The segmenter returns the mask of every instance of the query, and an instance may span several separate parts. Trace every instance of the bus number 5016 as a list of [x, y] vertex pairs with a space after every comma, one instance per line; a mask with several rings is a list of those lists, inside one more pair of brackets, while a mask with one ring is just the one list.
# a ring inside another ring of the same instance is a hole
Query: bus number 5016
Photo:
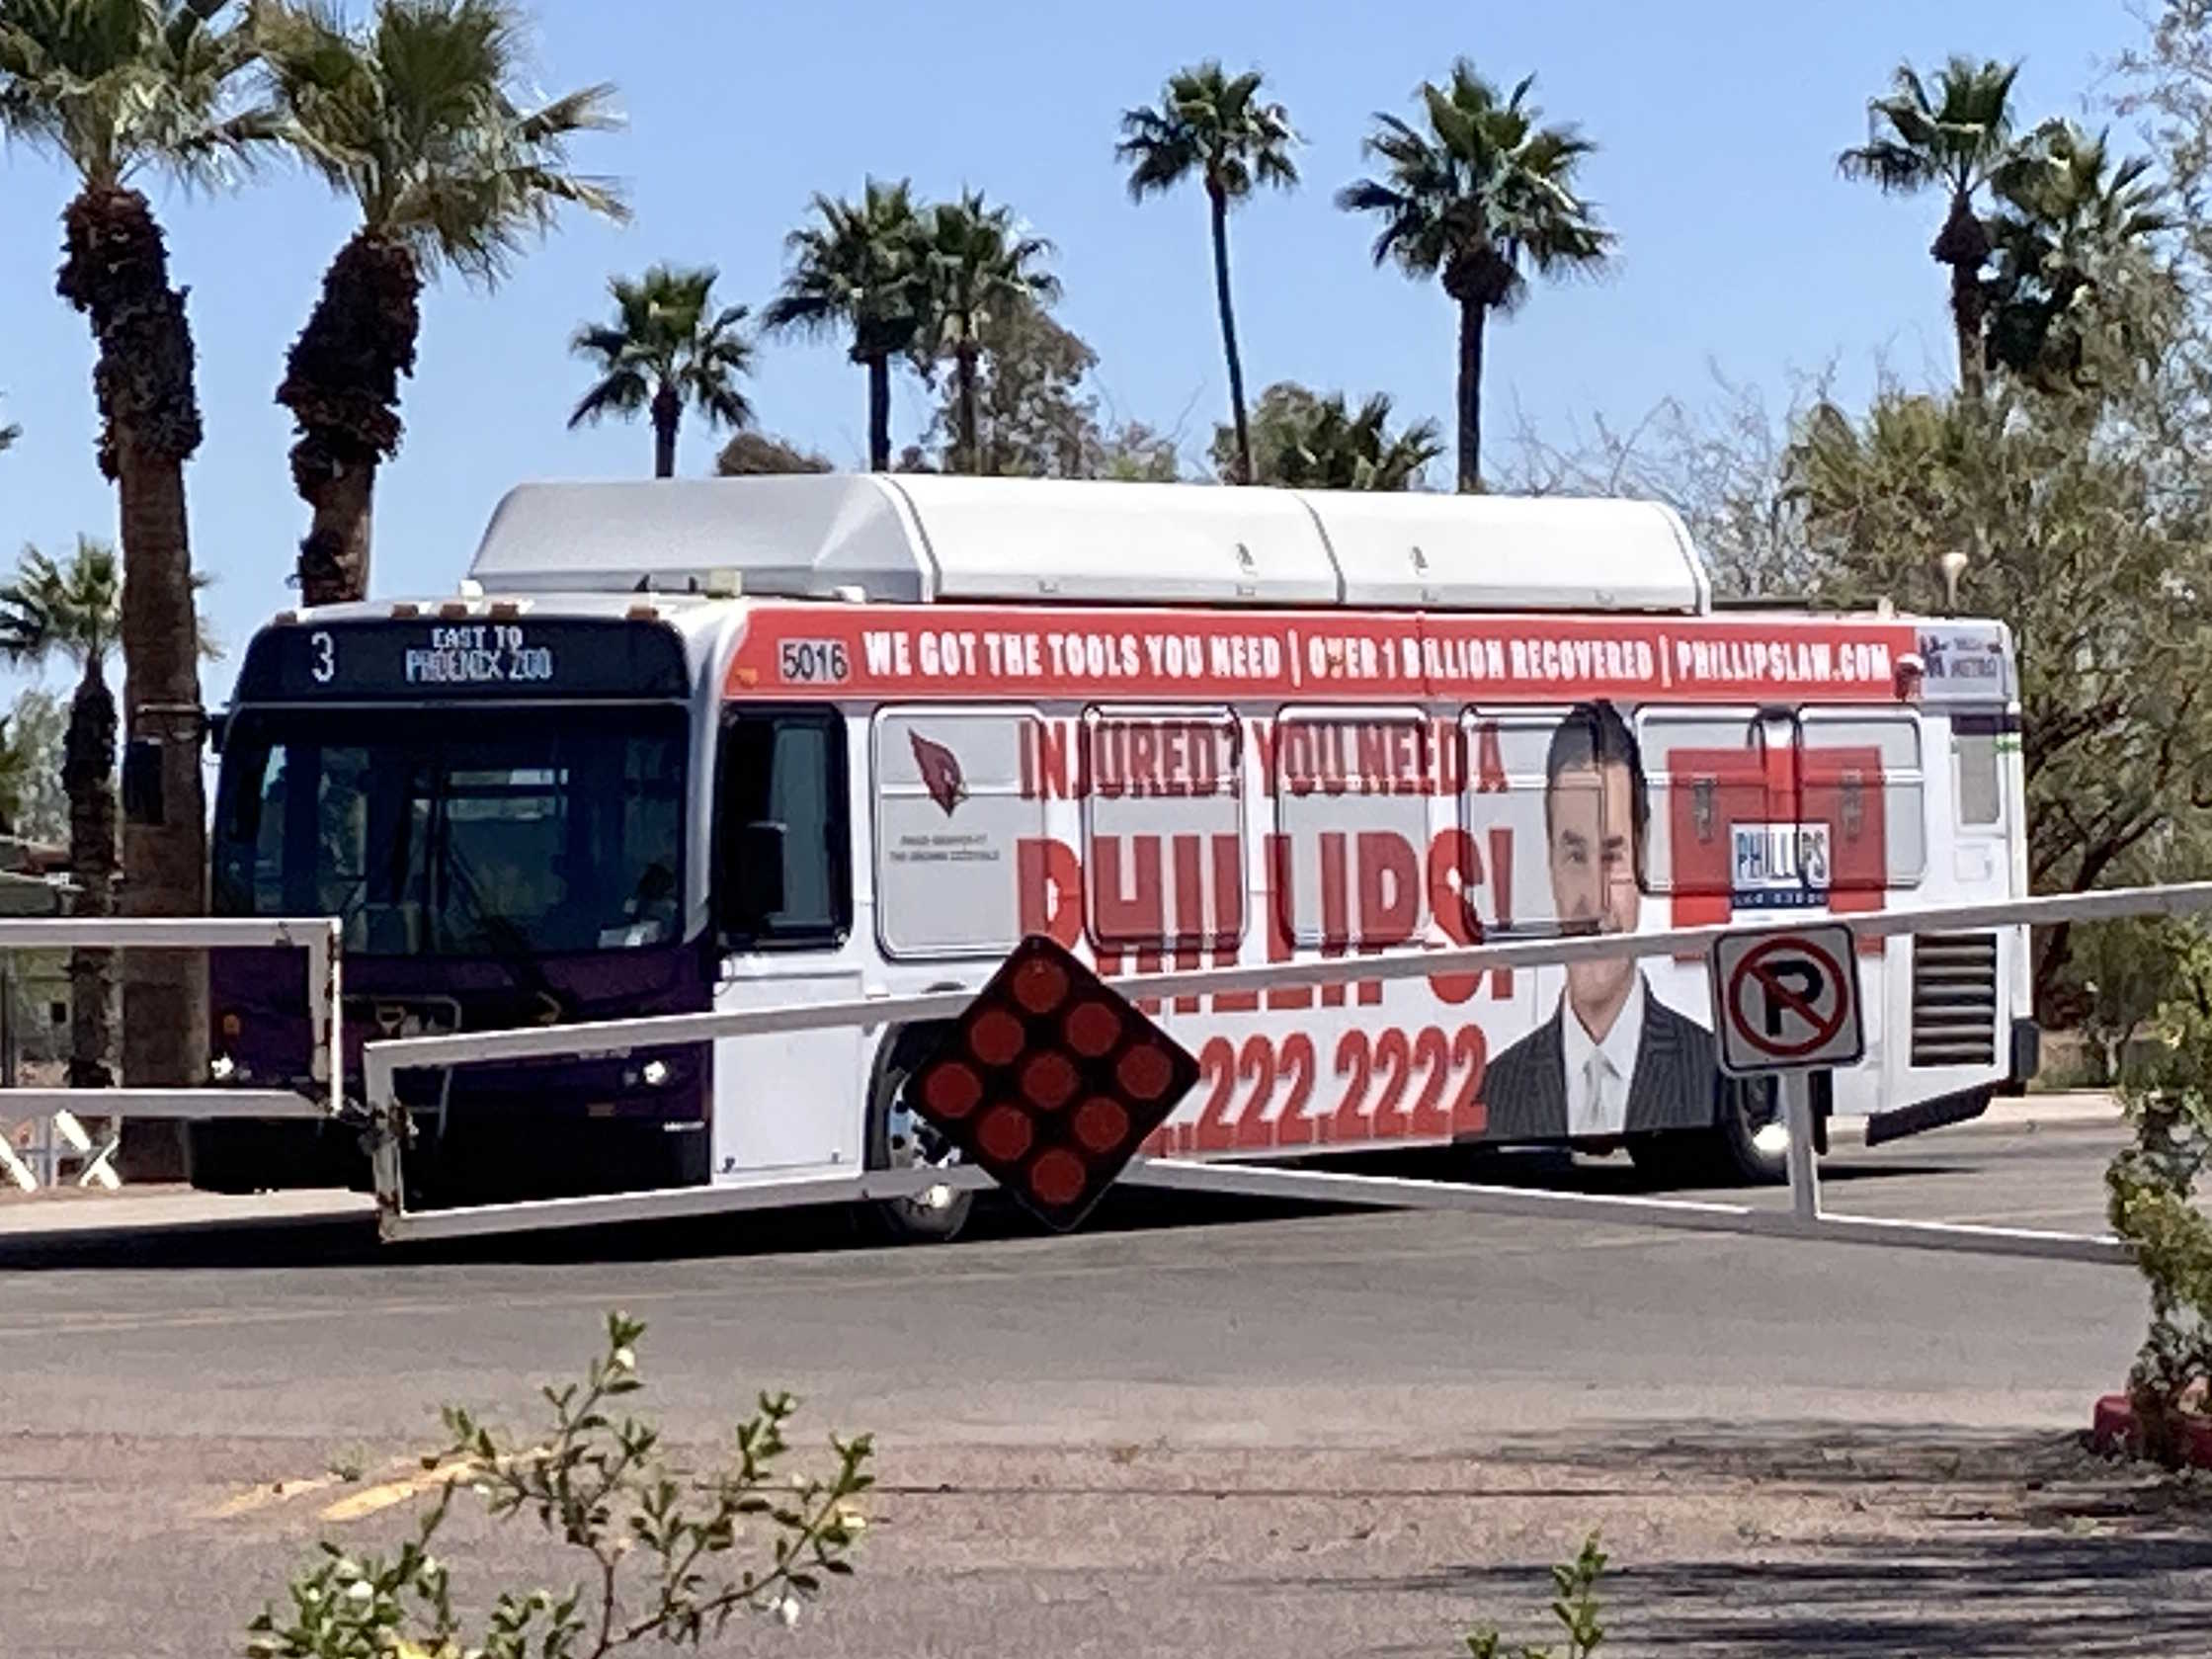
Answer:
[[846, 683], [850, 678], [849, 653], [842, 641], [806, 640], [784, 640], [779, 643], [778, 672], [783, 683], [791, 685], [832, 685]]

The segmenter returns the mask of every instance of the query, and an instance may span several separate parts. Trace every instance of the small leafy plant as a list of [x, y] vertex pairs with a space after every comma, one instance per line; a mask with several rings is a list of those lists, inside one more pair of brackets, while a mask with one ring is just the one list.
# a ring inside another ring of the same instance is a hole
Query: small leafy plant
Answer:
[[[825, 1476], [781, 1473], [789, 1449], [783, 1432], [796, 1407], [788, 1395], [762, 1395], [755, 1414], [738, 1425], [730, 1460], [708, 1471], [679, 1468], [663, 1456], [661, 1431], [611, 1406], [643, 1387], [635, 1355], [646, 1326], [617, 1312], [608, 1316], [605, 1349], [579, 1382], [541, 1390], [552, 1415], [547, 1434], [526, 1449], [460, 1407], [445, 1408], [450, 1446], [424, 1465], [450, 1471], [414, 1534], [393, 1556], [354, 1555], [325, 1540], [320, 1559], [292, 1576], [284, 1611], [271, 1604], [250, 1625], [249, 1659], [597, 1659], [649, 1640], [698, 1647], [742, 1613], [773, 1616], [788, 1626], [829, 1577], [846, 1575], [865, 1522], [854, 1502], [872, 1485], [870, 1439], [831, 1440], [835, 1467]], [[454, 1606], [451, 1564], [433, 1549], [462, 1486], [482, 1496], [500, 1522], [533, 1513], [546, 1533], [589, 1557], [587, 1578], [565, 1590], [503, 1589], [473, 1635]]]
[[[1597, 1651], [1604, 1638], [1596, 1587], [1609, 1559], [1599, 1547], [1599, 1534], [1593, 1530], [1574, 1560], [1554, 1565], [1551, 1570], [1556, 1592], [1550, 1610], [1566, 1634], [1567, 1646], [1558, 1659], [1586, 1659]], [[1468, 1633], [1464, 1638], [1468, 1653], [1475, 1659], [1556, 1659], [1552, 1647], [1523, 1646], [1509, 1653], [1496, 1627], [1484, 1626]]]

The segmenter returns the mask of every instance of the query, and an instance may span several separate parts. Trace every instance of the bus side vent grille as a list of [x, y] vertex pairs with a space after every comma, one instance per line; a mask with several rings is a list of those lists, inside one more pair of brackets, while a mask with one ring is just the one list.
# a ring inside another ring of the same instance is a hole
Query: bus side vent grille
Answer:
[[1995, 933], [1925, 934], [1914, 936], [1911, 1062], [1915, 1067], [1994, 1064], [1998, 1057], [1998, 945]]

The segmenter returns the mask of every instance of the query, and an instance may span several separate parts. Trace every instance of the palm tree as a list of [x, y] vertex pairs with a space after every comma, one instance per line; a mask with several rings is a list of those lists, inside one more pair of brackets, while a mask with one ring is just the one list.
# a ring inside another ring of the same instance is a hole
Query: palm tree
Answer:
[[841, 331], [850, 335], [849, 358], [868, 372], [868, 466], [877, 472], [890, 469], [890, 363], [913, 349], [928, 315], [927, 267], [922, 250], [922, 220], [906, 180], [890, 186], [868, 178], [858, 205], [815, 195], [811, 207], [821, 222], [792, 231], [785, 241], [791, 263], [780, 291], [764, 310], [764, 324], [771, 332], [814, 337]]
[[921, 230], [929, 317], [936, 325], [936, 338], [923, 344], [953, 361], [958, 414], [958, 448], [952, 471], [982, 472], [977, 404], [978, 365], [994, 321], [1022, 306], [1046, 304], [1059, 296], [1059, 282], [1038, 266], [1052, 251], [1048, 240], [1023, 234], [1008, 207], [988, 207], [981, 193], [965, 191], [957, 203], [937, 205], [923, 213]]
[[1985, 362], [2046, 386], [2080, 385], [2093, 378], [2091, 339], [2101, 331], [2129, 345], [2132, 321], [2114, 290], [2125, 279], [2131, 257], [2175, 224], [2147, 157], [2112, 163], [2107, 132], [2090, 133], [2067, 120], [2045, 123], [2000, 169], [1993, 183], [2001, 208], [1989, 227], [1997, 266], [1983, 292], [1988, 314]]
[[711, 426], [742, 430], [752, 419], [752, 406], [736, 385], [737, 376], [751, 373], [752, 348], [740, 330], [748, 309], [740, 304], [713, 311], [710, 294], [718, 274], [713, 268], [680, 271], [656, 264], [638, 282], [617, 277], [609, 282], [618, 320], [612, 326], [583, 324], [571, 340], [572, 353], [596, 361], [603, 375], [578, 403], [569, 420], [570, 429], [613, 412], [627, 416], [649, 410], [655, 436], [655, 477], [674, 476], [679, 430], [686, 404], [696, 405]]
[[0, 424], [0, 454], [9, 450], [21, 435], [21, 428], [12, 424]]
[[1891, 93], [1868, 101], [1869, 141], [1841, 153], [1838, 164], [1846, 178], [1870, 180], [1886, 193], [1915, 194], [1932, 188], [1947, 193], [1947, 216], [1928, 252], [1951, 272], [1951, 305], [1962, 392], [1979, 398], [1984, 384], [1983, 298], [1981, 273], [1992, 249], [1990, 233], [1977, 211], [1977, 198], [1996, 178], [2011, 155], [2013, 119], [2009, 96], [2019, 66], [1953, 55], [1935, 78], [1934, 96], [1909, 63], [1898, 66]]
[[[182, 292], [171, 284], [162, 230], [136, 181], [153, 172], [215, 184], [276, 124], [243, 97], [256, 46], [230, 0], [0, 0], [0, 133], [52, 153], [74, 172], [81, 187], [64, 211], [65, 256], [57, 291], [90, 320], [96, 347], [95, 388], [102, 419], [98, 459], [118, 485], [123, 562], [120, 636], [124, 665], [124, 721], [132, 744], [147, 744], [159, 785], [123, 826], [123, 909], [138, 916], [205, 913], [205, 840], [196, 616], [183, 468], [202, 441], [193, 342]], [[139, 1085], [199, 1083], [205, 1076], [207, 1027], [205, 956], [187, 953], [132, 954], [126, 960], [123, 1075]], [[169, 1125], [140, 1124], [143, 1175], [177, 1168], [176, 1138]]]
[[1124, 113], [1116, 157], [1132, 164], [1127, 186], [1133, 201], [1168, 192], [1193, 174], [1201, 180], [1209, 207], [1216, 293], [1226, 361], [1241, 482], [1254, 476], [1240, 357], [1234, 324], [1227, 237], [1229, 207], [1249, 197], [1258, 184], [1289, 189], [1299, 181], [1289, 150], [1297, 140], [1283, 105], [1259, 99], [1263, 78], [1257, 69], [1229, 78], [1215, 59], [1178, 71], [1166, 82], [1160, 105]]
[[1539, 111], [1526, 101], [1535, 77], [1524, 77], [1505, 99], [1462, 58], [1445, 84], [1424, 83], [1415, 94], [1428, 119], [1426, 134], [1396, 117], [1381, 113], [1363, 150], [1387, 165], [1384, 178], [1360, 180], [1339, 192], [1336, 203], [1345, 210], [1375, 213], [1383, 224], [1372, 249], [1376, 265], [1392, 260], [1418, 279], [1440, 275], [1443, 288], [1459, 307], [1457, 486], [1463, 493], [1480, 489], [1481, 378], [1487, 322], [1492, 312], [1511, 313], [1526, 295], [1528, 272], [1548, 278], [1597, 271], [1603, 266], [1615, 240], [1576, 189], [1576, 171], [1596, 147], [1571, 125], [1543, 127]]
[[[0, 586], [0, 653], [17, 665], [64, 658], [79, 670], [64, 743], [62, 779], [68, 804], [70, 869], [76, 895], [73, 914], [96, 917], [112, 915], [118, 848], [116, 774], [117, 708], [105, 677], [108, 658], [117, 642], [122, 619], [122, 584], [112, 548], [80, 536], [73, 557], [65, 567], [34, 548], [25, 550], [14, 578]], [[68, 1076], [72, 1088], [105, 1087], [113, 1081], [108, 1061], [114, 1030], [108, 952], [79, 950], [71, 953], [71, 1053]]]
[[[1293, 381], [1270, 385], [1261, 396], [1253, 419], [1257, 482], [1287, 487], [1400, 492], [1418, 487], [1427, 464], [1444, 452], [1435, 422], [1423, 420], [1394, 435], [1388, 429], [1393, 400], [1386, 394], [1371, 395], [1354, 410], [1341, 391], [1324, 397]], [[1218, 428], [1212, 455], [1225, 474], [1236, 462], [1233, 432]]]
[[528, 108], [519, 99], [526, 44], [522, 16], [505, 0], [383, 0], [360, 33], [316, 0], [272, 0], [257, 14], [257, 35], [284, 112], [284, 135], [296, 156], [360, 208], [360, 228], [332, 260], [311, 316], [290, 352], [277, 398], [293, 413], [298, 437], [290, 456], [294, 487], [313, 512], [296, 570], [303, 600], [311, 605], [365, 598], [369, 572], [373, 489], [377, 467], [396, 453], [402, 433], [399, 380], [414, 372], [424, 281], [443, 267], [489, 288], [571, 206], [618, 219], [627, 212], [611, 183], [567, 171], [566, 146], [575, 135], [616, 126], [610, 86], [594, 86]]

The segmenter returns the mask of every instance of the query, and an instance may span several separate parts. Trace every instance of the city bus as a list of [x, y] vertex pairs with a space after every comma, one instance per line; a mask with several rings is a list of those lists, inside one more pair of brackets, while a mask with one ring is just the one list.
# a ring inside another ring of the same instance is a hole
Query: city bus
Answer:
[[[217, 913], [340, 918], [349, 1040], [392, 1037], [979, 988], [1020, 940], [1049, 935], [1118, 982], [1201, 1062], [1200, 1081], [1147, 1149], [1189, 1159], [1296, 1159], [1424, 1146], [1624, 1153], [1665, 1183], [1781, 1180], [1787, 1138], [1770, 1089], [1719, 1073], [1703, 962], [1660, 957], [1197, 997], [1145, 998], [1146, 975], [1599, 931], [1648, 932], [1781, 910], [1826, 916], [2026, 894], [2016, 667], [1997, 622], [1721, 606], [1679, 518], [1656, 503], [836, 473], [722, 480], [526, 484], [502, 500], [455, 594], [282, 613], [251, 639], [220, 730], [211, 879]], [[401, 1076], [415, 1125], [411, 1203], [608, 1192], [940, 1163], [955, 1156], [910, 1109], [901, 1086], [942, 1034], [927, 1027], [845, 1028]], [[1818, 1093], [1819, 1110], [1927, 1126], [1974, 1116], [2035, 1067], [2025, 928], [1862, 941], [1866, 1055]], [[222, 952], [211, 963], [215, 1076], [254, 1087], [307, 1075], [298, 957]], [[188, 1127], [192, 1180], [216, 1191], [366, 1181], [357, 1135], [337, 1124], [210, 1120]], [[870, 1210], [895, 1237], [945, 1238], [963, 1225], [971, 1196], [946, 1184]]]

